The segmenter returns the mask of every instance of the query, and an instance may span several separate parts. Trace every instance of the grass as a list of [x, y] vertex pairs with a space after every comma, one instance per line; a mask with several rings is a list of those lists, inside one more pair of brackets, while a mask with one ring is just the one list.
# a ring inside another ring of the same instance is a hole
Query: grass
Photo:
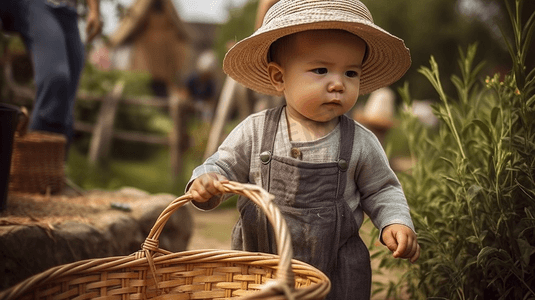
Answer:
[[112, 158], [103, 163], [97, 165], [93, 165], [87, 160], [87, 156], [76, 149], [72, 149], [69, 154], [66, 172], [70, 179], [85, 189], [99, 189], [112, 190], [127, 186], [135, 187], [150, 193], [171, 193], [176, 194], [179, 190], [179, 184], [173, 184], [170, 174], [169, 157], [169, 151], [162, 147], [147, 159], [141, 160]]

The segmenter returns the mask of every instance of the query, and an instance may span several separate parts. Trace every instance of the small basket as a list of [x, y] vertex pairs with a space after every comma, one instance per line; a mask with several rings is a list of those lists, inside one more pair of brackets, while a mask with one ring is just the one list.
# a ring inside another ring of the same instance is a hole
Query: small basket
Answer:
[[63, 135], [49, 132], [34, 131], [26, 133], [26, 128], [28, 120], [27, 111], [23, 108], [26, 120], [19, 125], [14, 138], [10, 174], [9, 191], [33, 193], [55, 193], [61, 191], [64, 185], [65, 147], [67, 138]]
[[90, 299], [94, 298], [111, 299], [272, 299], [324, 299], [329, 291], [331, 285], [329, 279], [319, 270], [303, 262], [292, 259], [293, 254], [289, 232], [285, 220], [271, 200], [272, 196], [258, 186], [230, 182], [223, 185], [227, 192], [246, 196], [259, 206], [264, 212], [273, 226], [280, 255], [232, 250], [194, 250], [174, 253], [158, 248], [158, 238], [171, 214], [191, 200], [191, 196], [187, 194], [176, 199], [162, 212], [139, 251], [128, 256], [114, 257], [86, 260], [55, 267], [27, 279], [0, 294], [0, 300], [15, 299]]

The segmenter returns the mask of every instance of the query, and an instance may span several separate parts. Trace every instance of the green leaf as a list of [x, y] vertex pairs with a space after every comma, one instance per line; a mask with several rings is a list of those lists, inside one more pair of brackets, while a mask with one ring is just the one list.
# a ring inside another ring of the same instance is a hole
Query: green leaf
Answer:
[[481, 266], [483, 266], [483, 262], [488, 261], [492, 259], [497, 259], [500, 261], [505, 262], [509, 262], [511, 259], [509, 253], [502, 249], [500, 249], [493, 247], [488, 246], [486, 247], [485, 247], [478, 253], [477, 258], [477, 264]]
[[475, 197], [476, 197], [479, 192], [484, 189], [481, 186], [477, 185], [472, 185], [467, 191], [467, 200], [469, 200], [469, 202]]
[[471, 236], [467, 238], [466, 237], [466, 241], [470, 243], [478, 245], [479, 243], [479, 239], [475, 236]]
[[481, 62], [474, 68], [472, 72], [471, 77], [475, 82], [475, 78], [476, 80], [478, 74], [479, 74], [486, 64], [486, 62], [482, 61], [484, 62]]
[[522, 32], [523, 45], [522, 46], [522, 51], [524, 55], [523, 59], [523, 63], [525, 61], [525, 57], [528, 53], [528, 51], [530, 44], [531, 43], [533, 34], [535, 30], [535, 11], [530, 17], [526, 23], [524, 28]]
[[[463, 92], [465, 89], [464, 83], [463, 82], [458, 76], [454, 75], [451, 78], [452, 83], [454, 84], [457, 89], [457, 90], [459, 97], [465, 98], [464, 97]], [[466, 101], [466, 99], [463, 99], [463, 101]]]
[[472, 122], [477, 126], [480, 128], [487, 138], [489, 142], [492, 142], [491, 132], [489, 127], [486, 123], [481, 120], [477, 119], [474, 119]]
[[413, 100], [411, 96], [410, 95], [409, 82], [407, 81], [405, 81], [403, 85], [404, 86], [397, 89], [398, 93], [403, 101], [403, 102], [407, 107], [411, 107], [413, 103]]
[[499, 107], [495, 107], [492, 109], [491, 116], [491, 124], [497, 124], [497, 120], [498, 116], [500, 113], [500, 109]]
[[451, 182], [457, 184], [455, 185], [461, 186], [461, 183], [457, 180], [453, 178], [446, 176], [441, 176], [445, 179]]
[[470, 129], [475, 127], [475, 124], [472, 122], [469, 123], [465, 124], [461, 130], [461, 136], [468, 138], [468, 137], [472, 135], [470, 134], [471, 132], [469, 131]]
[[456, 170], [456, 167], [454, 163], [449, 159], [445, 157], [442, 156], [439, 158], [446, 162], [451, 166], [453, 170]]
[[534, 95], [528, 99], [527, 102], [527, 106], [530, 107], [535, 103], [535, 95]]
[[520, 251], [521, 253], [522, 263], [525, 267], [529, 265], [530, 260], [530, 256], [535, 253], [535, 247], [531, 245], [530, 244], [529, 242], [524, 239], [517, 239], [517, 243]]
[[[510, 41], [506, 38], [504, 38], [505, 45], [506, 45], [510, 56], [513, 57], [515, 57], [516, 56]], [[505, 31], [502, 24], [498, 25], [501, 33], [503, 37], [505, 37], [509, 35], [506, 33], [506, 29]], [[507, 1], [505, 1], [506, 3], [507, 5]], [[511, 16], [510, 12], [509, 13]]]
[[525, 213], [530, 220], [535, 220], [535, 218], [533, 214], [530, 209], [531, 208], [525, 207], [524, 210]]

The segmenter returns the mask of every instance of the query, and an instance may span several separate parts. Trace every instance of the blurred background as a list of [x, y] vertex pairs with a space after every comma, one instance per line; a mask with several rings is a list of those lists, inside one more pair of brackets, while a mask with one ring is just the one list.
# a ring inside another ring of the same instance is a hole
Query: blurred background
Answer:
[[[153, 193], [169, 193], [181, 195], [194, 167], [200, 164], [205, 156], [209, 133], [213, 128], [225, 82], [225, 76], [221, 70], [221, 62], [229, 45], [253, 33], [258, 4], [257, 0], [100, 0], [104, 26], [103, 35], [86, 47], [87, 59], [79, 90], [76, 108], [76, 135], [67, 160], [66, 176], [83, 189], [115, 189], [125, 186], [132, 186]], [[502, 0], [449, 0], [419, 1], [363, 0], [372, 13], [375, 23], [404, 40], [412, 55], [412, 66], [403, 78], [390, 88], [395, 91], [408, 82], [413, 97], [427, 103], [427, 107], [437, 99], [434, 89], [418, 71], [421, 65], [429, 65], [430, 55], [434, 56], [443, 74], [460, 73], [457, 66], [458, 50], [474, 43], [478, 44], [478, 61], [486, 61], [482, 74], [504, 73], [511, 69], [511, 62], [502, 35], [511, 36], [507, 14]], [[0, 90], [2, 101], [32, 108], [32, 69], [30, 59], [20, 39], [15, 35], [3, 35], [1, 39], [2, 47]], [[402, 108], [401, 100], [394, 95], [392, 123], [382, 141], [390, 158], [407, 156], [403, 133], [395, 125], [397, 111]], [[258, 96], [246, 91], [239, 95], [246, 98], [245, 102], [233, 101], [222, 124], [220, 139], [250, 112], [254, 111], [255, 102], [260, 101]], [[526, 1], [524, 10], [526, 14], [535, 11], [535, 1]], [[102, 125], [102, 114], [112, 114], [113, 123]], [[363, 108], [369, 96], [362, 96], [355, 109]], [[98, 144], [95, 137], [107, 137], [109, 143]], [[444, 88], [453, 94], [454, 86], [450, 84]], [[83, 17], [86, 10], [82, 5], [78, 10]], [[528, 63], [533, 66], [534, 55]]]

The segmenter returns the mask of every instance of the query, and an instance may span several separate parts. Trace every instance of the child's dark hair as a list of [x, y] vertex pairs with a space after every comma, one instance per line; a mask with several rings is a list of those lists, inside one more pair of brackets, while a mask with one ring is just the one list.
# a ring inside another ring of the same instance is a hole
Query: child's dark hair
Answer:
[[[290, 37], [294, 35], [296, 33], [292, 33], [294, 34], [287, 35], [280, 38], [273, 42], [270, 46], [267, 59], [268, 59], [268, 63], [271, 62], [275, 62], [279, 64], [281, 63], [281, 59], [282, 53], [283, 53], [288, 49], [290, 41]], [[368, 57], [369, 52], [369, 48], [366, 42], [365, 43], [366, 47], [362, 63], [363, 65]], [[334, 29], [332, 30], [336, 30], [338, 29]], [[352, 34], [354, 33], [349, 32]], [[361, 39], [363, 38], [358, 37]]]
[[290, 37], [294, 34], [290, 34], [282, 37], [273, 42], [270, 46], [270, 48], [268, 52], [268, 62], [275, 62], [279, 64], [281, 63], [281, 58], [282, 52], [285, 52], [288, 48]]

